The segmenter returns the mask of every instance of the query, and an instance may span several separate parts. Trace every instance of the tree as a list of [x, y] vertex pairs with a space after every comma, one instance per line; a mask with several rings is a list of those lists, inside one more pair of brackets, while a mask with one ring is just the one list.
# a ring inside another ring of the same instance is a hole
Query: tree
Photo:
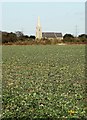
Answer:
[[65, 38], [73, 38], [75, 37], [71, 34], [66, 34], [62, 37]]
[[75, 40], [73, 35], [71, 34], [65, 34], [63, 37], [63, 42], [74, 42], [74, 40]]
[[81, 43], [82, 42], [87, 42], [87, 35], [86, 34], [82, 34], [78, 36], [78, 37]]
[[17, 41], [17, 37], [16, 34], [11, 32], [12, 33], [8, 33], [9, 42], [16, 42]]
[[2, 32], [2, 43], [15, 42], [17, 41], [17, 37], [16, 34], [11, 32], [12, 33]]
[[9, 41], [9, 37], [7, 36], [9, 36], [7, 32], [2, 32], [2, 43], [8, 43]]
[[23, 36], [23, 32], [19, 31], [16, 31], [15, 33], [17, 37], [22, 37]]
[[86, 34], [82, 34], [77, 37], [81, 38], [87, 38], [87, 35]]
[[35, 39], [35, 36], [32, 35], [28, 38], [32, 39]]

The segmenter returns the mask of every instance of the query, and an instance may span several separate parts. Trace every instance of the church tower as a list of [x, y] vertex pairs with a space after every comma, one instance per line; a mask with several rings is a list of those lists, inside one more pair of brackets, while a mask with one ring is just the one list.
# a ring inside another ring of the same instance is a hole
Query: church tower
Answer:
[[38, 19], [36, 29], [36, 39], [41, 39], [42, 37], [42, 30], [40, 22], [40, 17], [38, 17]]

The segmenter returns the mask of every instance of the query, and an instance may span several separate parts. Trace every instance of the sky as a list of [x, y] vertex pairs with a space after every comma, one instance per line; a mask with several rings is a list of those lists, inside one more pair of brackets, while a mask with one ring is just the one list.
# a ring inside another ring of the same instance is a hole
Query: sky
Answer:
[[42, 31], [45, 32], [61, 32], [64, 34], [69, 33], [75, 35], [81, 34], [85, 33], [85, 2], [3, 2], [2, 5], [2, 25], [0, 28], [3, 31], [12, 32], [19, 31], [23, 31], [24, 34], [29, 35], [35, 35], [36, 29], [38, 15], [40, 18], [41, 25], [42, 27]]

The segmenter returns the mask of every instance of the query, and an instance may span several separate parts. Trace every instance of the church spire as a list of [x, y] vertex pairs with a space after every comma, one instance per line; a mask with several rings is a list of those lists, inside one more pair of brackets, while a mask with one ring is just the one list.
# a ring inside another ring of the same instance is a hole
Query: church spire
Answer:
[[42, 37], [42, 30], [40, 22], [40, 17], [38, 15], [38, 19], [36, 29], [36, 39], [41, 39]]
[[41, 26], [40, 23], [40, 17], [38, 15], [38, 21], [37, 25], [40, 27]]

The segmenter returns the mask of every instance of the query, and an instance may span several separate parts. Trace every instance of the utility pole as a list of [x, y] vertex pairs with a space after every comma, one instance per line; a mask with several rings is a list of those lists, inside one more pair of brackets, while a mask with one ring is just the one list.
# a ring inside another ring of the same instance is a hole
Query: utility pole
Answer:
[[75, 37], [77, 37], [78, 33], [78, 26], [76, 24], [75, 29]]

